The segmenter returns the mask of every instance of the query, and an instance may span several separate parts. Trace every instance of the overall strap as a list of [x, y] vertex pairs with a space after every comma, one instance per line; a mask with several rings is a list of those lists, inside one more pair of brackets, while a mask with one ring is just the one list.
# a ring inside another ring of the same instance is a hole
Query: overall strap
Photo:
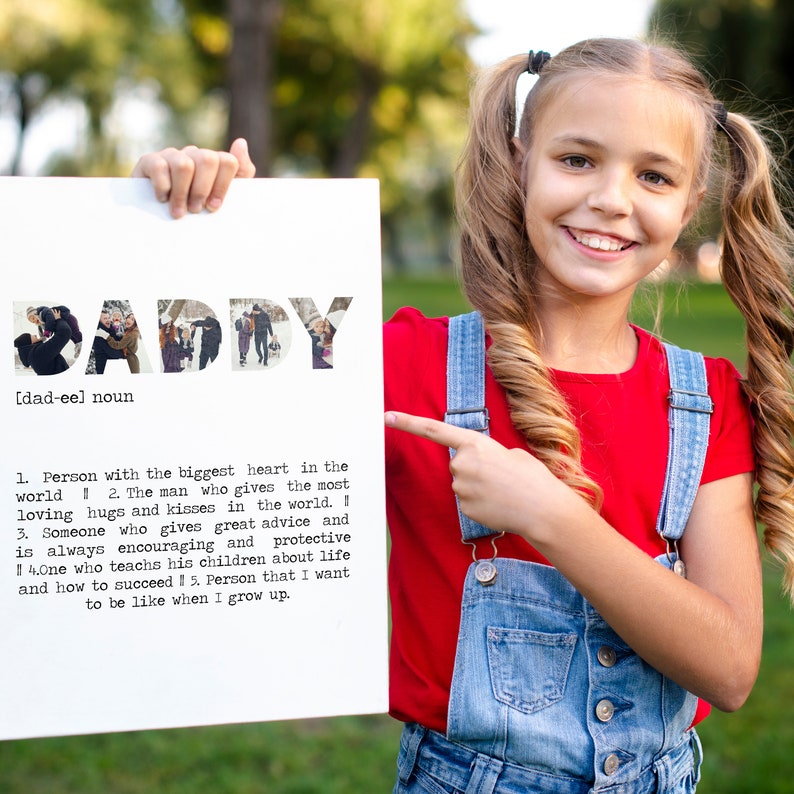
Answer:
[[669, 446], [667, 467], [661, 503], [657, 520], [657, 531], [667, 541], [675, 544], [682, 536], [697, 493], [704, 464], [709, 437], [710, 415], [713, 411], [713, 403], [708, 393], [705, 363], [702, 354], [665, 344], [670, 381], [669, 406]]
[[[444, 422], [460, 427], [478, 431], [487, 435], [489, 431], [489, 416], [485, 403], [485, 333], [483, 321], [478, 312], [449, 317], [447, 369], [447, 408]], [[461, 512], [458, 503], [458, 510], [463, 541], [494, 534], [492, 530], [477, 523]], [[455, 450], [450, 447], [450, 457], [454, 456]]]
[[[657, 522], [657, 532], [667, 541], [675, 544], [682, 536], [700, 483], [709, 437], [710, 415], [713, 411], [713, 403], [708, 393], [705, 363], [702, 355], [665, 343], [670, 383], [669, 402], [669, 448], [666, 474]], [[485, 340], [484, 325], [478, 312], [450, 317], [447, 364], [447, 409], [444, 422], [489, 434], [489, 415], [485, 403]], [[494, 534], [492, 530], [472, 520], [458, 509], [463, 540], [470, 540]], [[450, 458], [456, 451], [450, 448]]]

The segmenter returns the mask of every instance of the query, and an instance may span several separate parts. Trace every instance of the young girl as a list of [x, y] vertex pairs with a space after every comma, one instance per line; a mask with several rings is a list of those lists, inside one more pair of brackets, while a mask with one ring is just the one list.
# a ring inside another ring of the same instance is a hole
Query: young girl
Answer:
[[[712, 704], [726, 711], [742, 706], [758, 673], [762, 630], [761, 573], [755, 518], [765, 523], [765, 543], [784, 561], [787, 590], [793, 591], [794, 551], [791, 371], [794, 308], [788, 271], [793, 236], [773, 196], [768, 150], [748, 119], [722, 108], [691, 64], [672, 50], [629, 40], [587, 40], [556, 55], [515, 56], [484, 74], [473, 93], [470, 137], [457, 181], [464, 288], [478, 315], [434, 320], [405, 308], [386, 324], [384, 332], [390, 580], [392, 609], [391, 714], [405, 722], [394, 792], [689, 792], [698, 784], [701, 753], [694, 727]], [[665, 346], [626, 320], [635, 285], [663, 262], [717, 176], [716, 163], [723, 162], [723, 281], [747, 321], [748, 366], [744, 381], [726, 360], [705, 360]], [[173, 149], [141, 158], [134, 174], [149, 177], [174, 214], [219, 208], [232, 176], [254, 173], [243, 141], [226, 154]], [[515, 81], [525, 71], [540, 75], [527, 98], [516, 134]]]

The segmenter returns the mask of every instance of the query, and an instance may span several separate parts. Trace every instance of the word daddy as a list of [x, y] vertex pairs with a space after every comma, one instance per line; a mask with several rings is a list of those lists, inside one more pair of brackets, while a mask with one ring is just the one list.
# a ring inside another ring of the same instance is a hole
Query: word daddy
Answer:
[[[333, 352], [333, 343], [334, 333], [328, 334], [328, 329], [337, 330], [352, 298], [335, 298], [331, 305], [331, 309], [341, 301], [343, 307], [334, 312], [329, 311], [330, 316], [335, 315], [336, 326], [331, 326], [327, 318], [317, 308], [312, 298], [289, 298], [290, 302], [298, 314], [303, 328], [312, 341], [311, 364], [313, 368], [317, 368], [315, 348], [321, 343], [327, 354]], [[180, 322], [194, 333], [197, 326], [204, 326], [204, 321], [199, 318], [193, 320], [179, 316], [168, 316], [164, 314], [160, 316], [159, 324], [154, 333], [158, 334], [165, 325]], [[72, 367], [78, 358], [87, 359], [90, 354], [92, 346], [92, 336], [88, 328], [93, 328], [93, 323], [83, 324], [86, 343], [68, 367]], [[203, 302], [193, 301], [194, 305], [202, 307], [205, 315], [215, 318], [218, 326], [224, 327], [219, 315]], [[270, 301], [263, 301], [271, 311], [275, 311], [282, 317], [289, 317], [280, 305]], [[235, 327], [234, 319], [226, 326], [226, 333], [230, 333], [232, 339], [236, 339], [239, 326]], [[144, 350], [144, 329], [140, 327], [139, 349]], [[129, 301], [114, 301], [114, 303], [126, 303], [129, 307], [129, 313], [137, 315]], [[250, 334], [254, 338], [253, 315], [245, 314], [251, 321]], [[160, 342], [156, 337], [150, 340], [154, 350], [160, 346]], [[59, 398], [63, 402], [78, 402], [77, 397]], [[202, 368], [213, 364], [217, 358], [213, 357], [202, 364]], [[240, 301], [229, 301], [230, 316], [234, 314], [234, 304]], [[89, 363], [86, 369], [86, 374], [94, 374]], [[109, 313], [103, 306], [97, 316]], [[187, 304], [187, 299], [170, 303]], [[323, 367], [332, 368], [333, 364], [327, 363]], [[282, 356], [286, 356], [290, 350], [285, 349]]]

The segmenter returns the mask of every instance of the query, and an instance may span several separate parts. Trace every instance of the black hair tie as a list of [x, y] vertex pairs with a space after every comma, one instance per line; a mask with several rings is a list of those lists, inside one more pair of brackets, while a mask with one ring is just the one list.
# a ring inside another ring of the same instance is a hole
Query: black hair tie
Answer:
[[551, 55], [547, 52], [543, 51], [535, 52], [534, 50], [530, 50], [528, 54], [527, 71], [532, 75], [539, 75], [547, 62], [551, 59]]

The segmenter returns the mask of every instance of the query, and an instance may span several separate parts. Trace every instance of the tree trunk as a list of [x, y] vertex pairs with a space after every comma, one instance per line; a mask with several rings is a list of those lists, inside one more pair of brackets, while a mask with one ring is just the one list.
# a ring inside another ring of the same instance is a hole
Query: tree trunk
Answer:
[[17, 77], [12, 84], [12, 91], [16, 99], [18, 108], [17, 113], [17, 135], [10, 167], [10, 175], [15, 176], [20, 175], [21, 167], [21, 162], [24, 146], [25, 138], [32, 110], [30, 106], [24, 84], [23, 78]]
[[331, 168], [331, 176], [339, 178], [349, 178], [356, 176], [356, 169], [363, 159], [369, 140], [372, 124], [372, 107], [377, 97], [381, 87], [381, 77], [376, 67], [362, 64], [359, 73], [359, 87], [356, 108], [350, 123], [347, 133], [341, 143]]
[[230, 93], [229, 142], [238, 137], [244, 137], [248, 140], [251, 157], [257, 168], [257, 175], [268, 176], [271, 170], [273, 131], [272, 108], [272, 89], [275, 77], [275, 45], [283, 0], [228, 0], [228, 10], [233, 39], [228, 66], [228, 84]]

